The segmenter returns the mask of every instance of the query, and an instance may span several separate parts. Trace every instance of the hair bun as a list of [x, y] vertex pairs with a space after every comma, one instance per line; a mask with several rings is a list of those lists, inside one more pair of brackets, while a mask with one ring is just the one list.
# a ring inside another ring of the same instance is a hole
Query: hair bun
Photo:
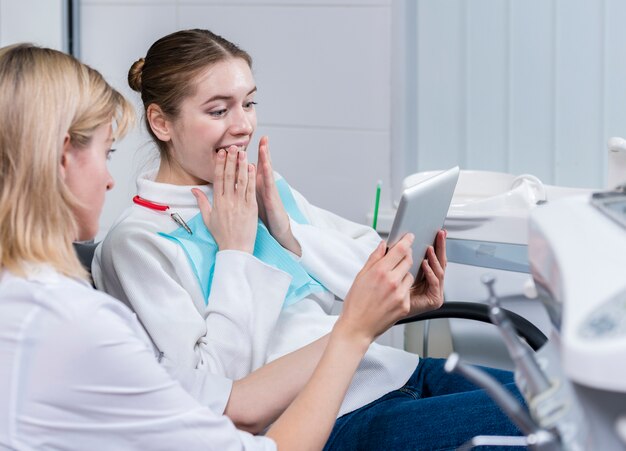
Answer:
[[140, 58], [130, 67], [128, 74], [128, 84], [134, 91], [141, 92], [142, 86], [142, 73], [145, 61], [145, 58]]

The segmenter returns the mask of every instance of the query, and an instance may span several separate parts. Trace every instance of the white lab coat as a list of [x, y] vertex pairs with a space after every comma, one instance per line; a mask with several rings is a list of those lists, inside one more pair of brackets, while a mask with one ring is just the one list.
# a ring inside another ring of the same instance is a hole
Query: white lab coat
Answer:
[[[136, 205], [129, 208], [114, 225], [95, 255], [92, 270], [96, 286], [123, 300], [135, 310], [156, 346], [163, 354], [162, 362], [200, 402], [205, 402], [200, 386], [227, 384], [221, 379], [239, 379], [266, 363], [303, 346], [330, 332], [337, 317], [330, 314], [335, 297], [343, 299], [368, 256], [381, 239], [370, 227], [351, 222], [308, 203], [302, 195], [292, 190], [298, 207], [310, 223], [305, 225], [291, 221], [292, 230], [302, 249], [301, 265], [330, 291], [313, 294], [281, 311], [290, 276], [267, 266], [261, 272], [258, 265], [250, 266], [244, 275], [234, 259], [221, 259], [223, 252], [218, 252], [209, 301], [206, 307], [201, 289], [183, 250], [179, 245], [156, 233], [174, 231], [179, 226], [166, 214]], [[397, 349], [373, 344], [357, 371], [340, 410], [340, 415], [358, 408], [403, 385], [413, 372], [418, 362], [418, 356]], [[142, 198], [168, 205], [186, 221], [199, 213], [197, 203], [188, 186], [177, 186], [153, 182], [153, 174], [144, 174], [138, 181], [138, 193]], [[256, 292], [249, 289], [249, 278], [265, 278], [263, 288]], [[210, 186], [200, 186], [202, 190], [210, 196]], [[230, 393], [223, 391], [224, 408]]]
[[275, 442], [267, 438], [254, 436], [236, 429], [230, 420], [201, 405], [156, 362], [152, 345], [135, 316], [123, 305], [106, 294], [98, 292], [86, 283], [63, 276], [46, 266], [33, 266], [26, 277], [18, 277], [6, 271], [0, 271], [0, 448], [23, 450], [170, 450], [174, 449], [197, 450], [276, 450]]

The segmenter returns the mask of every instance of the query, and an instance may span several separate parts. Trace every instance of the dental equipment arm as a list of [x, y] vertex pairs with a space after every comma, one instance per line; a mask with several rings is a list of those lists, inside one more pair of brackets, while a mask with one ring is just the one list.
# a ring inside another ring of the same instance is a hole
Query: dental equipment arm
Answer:
[[462, 375], [486, 391], [525, 435], [521, 437], [495, 436], [478, 436], [463, 445], [459, 450], [468, 450], [476, 446], [528, 446], [530, 450], [541, 451], [560, 451], [561, 447], [557, 438], [553, 433], [540, 428], [531, 418], [521, 404], [494, 379], [480, 369], [464, 364], [456, 353], [451, 353], [444, 367], [447, 372], [456, 372]]
[[[487, 286], [489, 293], [489, 314], [492, 321], [501, 333], [515, 366], [515, 380], [528, 406], [530, 414], [520, 414], [519, 408], [511, 404], [511, 400], [502, 395], [501, 390], [494, 389], [489, 381], [476, 376], [477, 369], [465, 370], [462, 365], [458, 371], [485, 389], [526, 435], [526, 446], [534, 450], [585, 450], [589, 449], [587, 428], [582, 423], [582, 414], [568, 381], [564, 380], [558, 368], [559, 356], [552, 341], [535, 353], [521, 340], [514, 330], [513, 325], [506, 312], [499, 306], [499, 302], [493, 288], [494, 278], [486, 275], [481, 280]], [[467, 447], [497, 444], [511, 444], [511, 438], [501, 441], [494, 437], [476, 437], [473, 441], [466, 443]], [[451, 370], [459, 366], [454, 362], [450, 362]], [[533, 427], [529, 429], [528, 418], [532, 418]], [[539, 366], [538, 355], [542, 356], [543, 365]]]
[[505, 344], [514, 363], [516, 372], [519, 377], [524, 383], [524, 387], [520, 387], [527, 399], [532, 399], [548, 390], [551, 384], [535, 359], [533, 354], [529, 347], [521, 342], [511, 322], [508, 317], [499, 305], [493, 286], [495, 281], [494, 277], [488, 275], [482, 277], [482, 281], [488, 289], [489, 293], [489, 304], [490, 306], [489, 315], [493, 324], [497, 326], [503, 338]]
[[476, 385], [484, 389], [524, 434], [531, 434], [538, 428], [536, 424], [518, 401], [499, 383], [495, 379], [485, 372], [477, 368], [468, 365], [462, 362], [458, 354], [452, 353], [447, 360], [444, 369], [449, 373], [456, 372], [462, 375]]

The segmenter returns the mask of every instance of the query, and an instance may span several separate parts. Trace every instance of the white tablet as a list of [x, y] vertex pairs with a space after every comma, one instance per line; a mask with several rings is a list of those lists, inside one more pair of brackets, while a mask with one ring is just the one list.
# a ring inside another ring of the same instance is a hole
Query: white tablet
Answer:
[[412, 246], [413, 254], [413, 265], [410, 272], [417, 278], [421, 263], [425, 256], [428, 246], [433, 245], [438, 231], [442, 228], [450, 205], [460, 172], [458, 166], [444, 171], [405, 189], [401, 197], [400, 201], [388, 239], [388, 245], [391, 247], [407, 233], [411, 232], [416, 236]]

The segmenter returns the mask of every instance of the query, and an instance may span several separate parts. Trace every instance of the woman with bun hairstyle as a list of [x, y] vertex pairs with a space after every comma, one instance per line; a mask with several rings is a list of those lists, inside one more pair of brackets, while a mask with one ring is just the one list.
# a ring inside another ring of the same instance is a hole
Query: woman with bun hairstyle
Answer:
[[[382, 242], [373, 228], [351, 222], [311, 204], [272, 169], [267, 136], [259, 139], [257, 168], [249, 165], [246, 152], [256, 128], [255, 86], [250, 55], [231, 42], [207, 30], [183, 30], [160, 38], [129, 70], [129, 85], [141, 94], [147, 127], [162, 157], [158, 169], [139, 176], [134, 204], [121, 215], [97, 250], [92, 268], [96, 286], [122, 300], [135, 311], [154, 343], [160, 362], [197, 400], [230, 417], [238, 427], [257, 433], [265, 429], [287, 406], [308, 380], [338, 317], [330, 313], [335, 298], [344, 299], [369, 254]], [[378, 449], [392, 445], [400, 449], [444, 449], [458, 446], [478, 434], [514, 434], [518, 432], [483, 391], [457, 376], [445, 373], [441, 359], [422, 359], [403, 350], [372, 344], [363, 358], [342, 403], [327, 449]], [[425, 277], [412, 285], [410, 315], [437, 308], [442, 304], [445, 266], [445, 232], [441, 231], [421, 264]], [[255, 181], [257, 202], [252, 206], [222, 202], [221, 179], [214, 178], [215, 168], [236, 163], [239, 169], [223, 173], [227, 185], [243, 177]], [[294, 366], [276, 378], [270, 390], [259, 387], [254, 371], [286, 355], [293, 358]], [[514, 388], [511, 373], [491, 369], [493, 375]], [[226, 232], [239, 231], [251, 240], [232, 240]], [[251, 215], [255, 220], [252, 232], [242, 233]]]
[[[122, 136], [132, 121], [132, 106], [95, 71], [62, 52], [23, 44], [0, 49], [0, 449], [25, 450], [285, 450], [321, 449], [327, 438], [350, 380], [370, 342], [410, 310], [409, 289], [413, 280], [406, 273], [411, 264], [410, 236], [386, 253], [382, 245], [373, 252], [347, 295], [344, 312], [335, 324], [313, 375], [292, 404], [262, 437], [237, 429], [229, 418], [199, 403], [157, 363], [151, 342], [134, 314], [118, 301], [93, 289], [72, 248], [72, 240], [90, 240], [95, 236], [106, 191], [114, 184], [107, 167], [113, 140]], [[235, 208], [242, 203], [255, 210], [255, 178], [248, 178], [247, 166], [230, 159], [214, 170], [215, 188], [224, 194], [215, 200], [215, 219], [224, 202]], [[288, 355], [250, 375], [259, 389], [270, 388], [273, 380], [293, 365]], [[249, 243], [249, 223], [256, 224], [256, 216], [246, 215], [241, 230], [224, 231], [229, 242]], [[267, 268], [265, 275], [271, 280], [280, 271]], [[237, 182], [226, 176], [240, 166]], [[224, 221], [234, 219], [228, 210]]]

